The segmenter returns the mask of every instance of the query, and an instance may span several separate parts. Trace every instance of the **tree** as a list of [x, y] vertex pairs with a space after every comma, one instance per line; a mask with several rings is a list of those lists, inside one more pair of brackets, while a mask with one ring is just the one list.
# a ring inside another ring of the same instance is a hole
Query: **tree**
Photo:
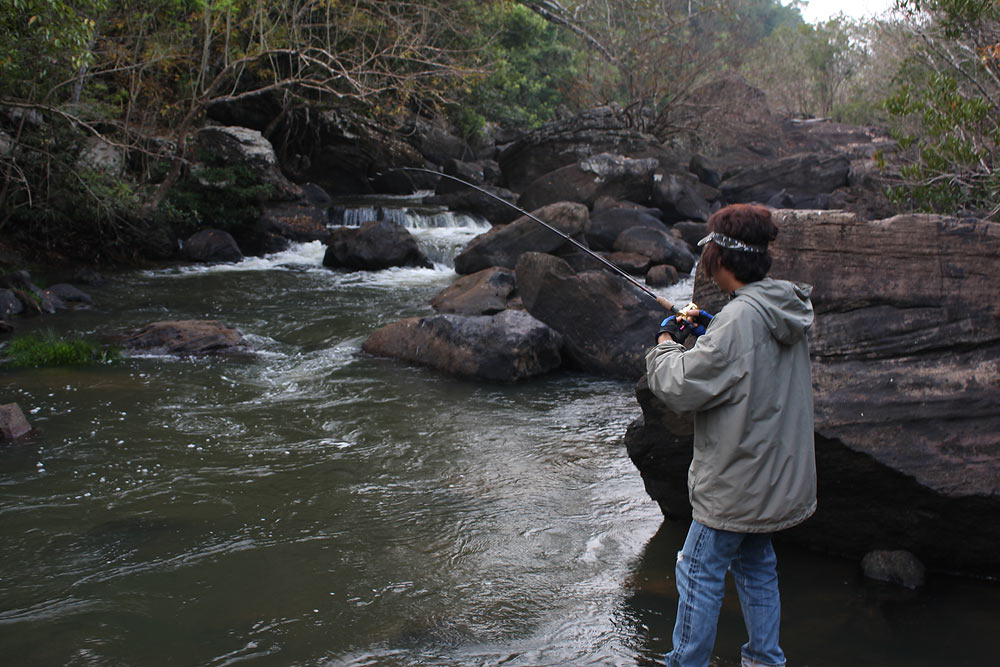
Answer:
[[[0, 145], [11, 147], [1, 151], [0, 228], [14, 219], [38, 232], [40, 219], [55, 225], [60, 214], [79, 227], [93, 223], [117, 234], [138, 220], [148, 220], [190, 161], [188, 137], [211, 105], [271, 96], [280, 101], [279, 116], [297, 104], [328, 105], [351, 109], [388, 123], [406, 109], [444, 105], [455, 99], [460, 83], [472, 73], [470, 43], [476, 25], [469, 18], [480, 3], [469, 0], [169, 0], [126, 0], [118, 4], [100, 0], [0, 0], [0, 109], [7, 113], [0, 121]], [[128, 182], [111, 175], [81, 170], [76, 163], [82, 130], [112, 143], [133, 162], [145, 154], [144, 182]], [[78, 205], [57, 213], [54, 193], [92, 205], [85, 215]], [[44, 120], [27, 136], [13, 119], [30, 113]]]
[[486, 119], [508, 127], [531, 129], [551, 119], [560, 105], [567, 102], [567, 92], [573, 85], [579, 53], [556, 26], [544, 20], [525, 6], [514, 3], [496, 3], [483, 8], [479, 26], [483, 45], [477, 52], [476, 67], [481, 73], [474, 80], [458, 106], [462, 111], [466, 135], [478, 129]]
[[993, 0], [904, 0], [899, 4], [907, 14], [907, 26], [914, 40], [914, 51], [899, 72], [894, 93], [885, 103], [893, 122], [894, 135], [901, 145], [903, 162], [890, 195], [898, 204], [913, 206], [924, 210], [952, 212], [962, 208], [993, 218], [1000, 216], [1000, 97], [1000, 5]]
[[697, 87], [741, 65], [743, 55], [780, 25], [802, 23], [796, 8], [783, 6], [775, 0], [543, 0], [524, 0], [524, 4], [547, 20], [568, 30], [578, 38], [584, 55], [572, 96], [579, 100], [578, 107], [601, 103], [618, 105], [626, 118], [635, 126], [664, 140], [685, 128], [681, 126], [691, 114], [685, 112], [692, 93]]

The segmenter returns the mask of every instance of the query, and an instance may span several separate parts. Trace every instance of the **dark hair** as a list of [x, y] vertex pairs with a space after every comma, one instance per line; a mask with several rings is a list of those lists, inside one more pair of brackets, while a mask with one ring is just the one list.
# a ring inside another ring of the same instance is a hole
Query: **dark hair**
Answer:
[[[777, 237], [778, 229], [772, 220], [770, 209], [762, 205], [750, 204], [732, 204], [721, 209], [712, 215], [707, 222], [707, 231], [720, 233], [753, 246], [766, 246]], [[743, 283], [750, 283], [763, 279], [771, 267], [771, 257], [769, 251], [761, 253], [725, 248], [711, 241], [705, 246], [701, 260], [710, 278], [720, 266], [729, 269], [736, 279]]]

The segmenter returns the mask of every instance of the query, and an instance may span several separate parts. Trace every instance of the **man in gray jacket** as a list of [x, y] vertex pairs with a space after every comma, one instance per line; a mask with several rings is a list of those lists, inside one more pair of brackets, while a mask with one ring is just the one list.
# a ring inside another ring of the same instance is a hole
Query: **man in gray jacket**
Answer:
[[803, 522], [817, 509], [812, 392], [807, 332], [812, 323], [811, 286], [766, 278], [771, 262], [767, 246], [778, 234], [767, 207], [739, 204], [723, 208], [710, 218], [702, 258], [707, 274], [733, 299], [711, 320], [691, 350], [681, 344], [694, 323], [669, 318], [646, 357], [648, 386], [675, 413], [694, 413], [694, 451], [687, 482], [694, 517], [675, 569], [679, 600], [671, 651], [666, 657], [667, 666], [706, 666], [712, 654], [727, 569], [733, 573], [749, 637], [742, 649], [742, 666], [785, 665], [785, 657], [779, 645], [780, 603], [771, 533]]

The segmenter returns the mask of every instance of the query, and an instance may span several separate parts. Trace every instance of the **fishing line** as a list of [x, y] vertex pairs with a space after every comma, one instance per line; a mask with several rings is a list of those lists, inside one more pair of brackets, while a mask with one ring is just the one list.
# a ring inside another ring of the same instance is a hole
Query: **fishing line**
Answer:
[[[668, 300], [655, 294], [652, 290], [639, 282], [620, 268], [571, 237], [527, 211], [517, 206], [495, 194], [455, 176], [424, 168], [406, 167], [401, 167], [397, 170], [422, 172], [449, 179], [486, 195], [506, 205], [526, 217], [534, 221], [563, 238], [624, 278], [663, 307], [667, 307]], [[667, 310], [672, 309], [672, 304]]]

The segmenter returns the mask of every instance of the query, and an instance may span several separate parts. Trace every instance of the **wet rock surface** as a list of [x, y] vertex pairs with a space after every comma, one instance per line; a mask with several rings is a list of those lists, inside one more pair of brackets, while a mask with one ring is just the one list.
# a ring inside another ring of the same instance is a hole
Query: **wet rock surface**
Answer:
[[153, 354], [176, 355], [184, 356], [195, 355], [237, 353], [246, 351], [248, 347], [241, 332], [216, 320], [175, 320], [154, 322], [127, 334], [121, 342], [126, 349]]
[[363, 344], [364, 351], [375, 356], [386, 356], [428, 366], [449, 374], [495, 381], [513, 382], [550, 372], [561, 365], [562, 336], [524, 311], [506, 310], [494, 316], [472, 316], [445, 314], [400, 320], [375, 330]]

